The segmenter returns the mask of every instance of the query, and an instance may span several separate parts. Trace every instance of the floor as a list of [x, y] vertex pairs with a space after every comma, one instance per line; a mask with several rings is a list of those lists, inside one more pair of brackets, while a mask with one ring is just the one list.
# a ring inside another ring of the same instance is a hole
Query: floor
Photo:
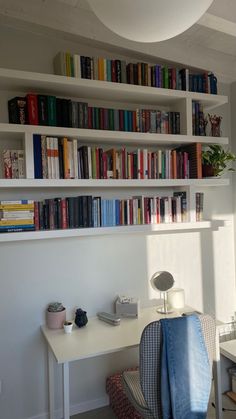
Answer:
[[[116, 419], [116, 417], [113, 413], [111, 409], [109, 407], [106, 407], [98, 409], [92, 411], [76, 415], [70, 418], [73, 419]], [[228, 399], [224, 397], [223, 403], [223, 407], [228, 408], [232, 408], [236, 409], [236, 404], [231, 403]], [[224, 412], [223, 415], [223, 419], [235, 419], [236, 417], [236, 412]], [[207, 419], [215, 419], [215, 412], [214, 408], [210, 405], [207, 417]]]

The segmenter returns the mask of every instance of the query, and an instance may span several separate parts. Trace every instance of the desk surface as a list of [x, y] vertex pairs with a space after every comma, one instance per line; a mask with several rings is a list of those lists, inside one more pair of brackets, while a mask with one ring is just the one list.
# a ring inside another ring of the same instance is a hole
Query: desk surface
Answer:
[[235, 339], [220, 343], [220, 351], [222, 355], [223, 355], [232, 361], [236, 363], [236, 339]]
[[175, 317], [180, 315], [185, 311], [189, 311], [194, 310], [189, 307], [185, 307], [184, 309], [165, 316], [156, 312], [156, 307], [152, 307], [141, 310], [139, 318], [129, 318], [121, 319], [121, 324], [118, 326], [113, 326], [97, 319], [97, 317], [89, 318], [88, 324], [84, 327], [79, 329], [74, 324], [72, 334], [65, 334], [63, 329], [52, 330], [43, 325], [41, 328], [42, 332], [54, 355], [58, 363], [61, 363], [84, 359], [114, 352], [127, 348], [135, 347], [139, 344], [142, 332], [146, 325], [154, 321], [164, 317]]

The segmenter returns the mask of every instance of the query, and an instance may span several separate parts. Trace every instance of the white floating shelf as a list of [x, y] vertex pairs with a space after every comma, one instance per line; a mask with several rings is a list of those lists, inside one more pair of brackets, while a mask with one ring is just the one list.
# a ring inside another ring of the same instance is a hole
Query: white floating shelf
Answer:
[[172, 187], [193, 186], [197, 187], [220, 186], [227, 186], [231, 183], [228, 178], [205, 178], [203, 179], [175, 179], [141, 180], [133, 179], [129, 180], [123, 179], [61, 179], [0, 179], [0, 188], [65, 188], [115, 188], [147, 188]]
[[36, 134], [52, 136], [56, 136], [77, 137], [85, 142], [122, 144], [135, 146], [135, 144], [150, 145], [160, 144], [163, 145], [175, 146], [199, 142], [209, 144], [215, 143], [220, 144], [228, 144], [229, 141], [227, 137], [219, 137], [197, 136], [185, 135], [163, 134], [148, 133], [128, 132], [119, 131], [99, 130], [90, 129], [68, 128], [44, 126], [38, 126], [14, 124], [0, 123], [0, 138], [13, 138], [15, 139], [20, 134], [25, 134], [27, 133], [31, 135]]
[[205, 106], [211, 108], [222, 105], [228, 102], [228, 98], [225, 96], [208, 94], [202, 93], [188, 92], [177, 90], [158, 88], [102, 81], [82, 79], [48, 74], [0, 68], [0, 87], [2, 90], [15, 91], [26, 91], [24, 92], [34, 91], [37, 93], [54, 94], [58, 96], [62, 96], [105, 100], [139, 104], [161, 105], [165, 105], [176, 102], [180, 99], [188, 98], [203, 102]]
[[125, 226], [90, 228], [59, 230], [27, 232], [5, 233], [0, 233], [0, 242], [24, 241], [27, 240], [53, 239], [58, 238], [80, 237], [93, 236], [99, 236], [119, 234], [136, 234], [149, 235], [161, 233], [167, 233], [176, 231], [180, 232], [205, 229], [217, 229], [220, 227], [225, 225], [225, 221], [221, 220], [216, 220], [212, 221], [191, 222], [181, 223], [176, 223], [151, 225]]

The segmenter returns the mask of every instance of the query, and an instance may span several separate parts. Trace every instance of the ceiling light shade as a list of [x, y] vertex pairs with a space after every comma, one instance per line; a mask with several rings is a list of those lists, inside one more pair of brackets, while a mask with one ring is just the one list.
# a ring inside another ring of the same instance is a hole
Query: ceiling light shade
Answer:
[[169, 39], [183, 32], [197, 22], [210, 6], [213, 0], [87, 0], [93, 11], [102, 23], [115, 33], [125, 38], [139, 42], [155, 42]]

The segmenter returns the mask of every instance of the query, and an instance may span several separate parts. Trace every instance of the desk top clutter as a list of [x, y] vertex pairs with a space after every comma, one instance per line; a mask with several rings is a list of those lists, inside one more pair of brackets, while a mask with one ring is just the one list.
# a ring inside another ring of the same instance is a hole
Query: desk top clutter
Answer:
[[[75, 327], [70, 335], [65, 334], [63, 329], [52, 330], [45, 326], [41, 327], [42, 332], [46, 339], [58, 363], [69, 362], [76, 360], [84, 359], [117, 351], [122, 349], [135, 347], [139, 344], [141, 335], [146, 325], [163, 317], [163, 315], [157, 313], [156, 307], [151, 307], [140, 310], [139, 318], [122, 318], [120, 325], [115, 327], [105, 322], [99, 320], [97, 316], [89, 318], [86, 327], [79, 328]], [[185, 306], [183, 310], [177, 310], [171, 314], [165, 316], [172, 317], [181, 316], [183, 312], [192, 311], [193, 309]]]
[[[73, 325], [73, 321], [69, 320], [70, 321], [66, 320], [66, 309], [61, 302], [54, 302], [49, 304], [46, 310], [46, 324], [49, 329], [62, 329], [64, 328], [65, 333], [71, 333], [72, 331]], [[80, 328], [86, 325], [88, 321], [87, 317], [86, 312], [80, 308], [76, 310], [75, 315], [75, 321], [74, 321], [77, 327]]]

